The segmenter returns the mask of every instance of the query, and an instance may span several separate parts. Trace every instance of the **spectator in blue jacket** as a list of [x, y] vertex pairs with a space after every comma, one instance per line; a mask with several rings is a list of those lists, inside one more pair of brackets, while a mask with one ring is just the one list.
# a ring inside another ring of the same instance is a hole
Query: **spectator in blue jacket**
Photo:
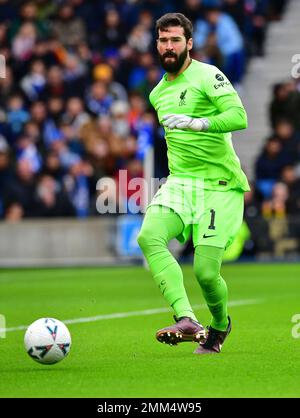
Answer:
[[237, 85], [241, 82], [244, 72], [244, 66], [245, 56], [243, 38], [239, 30], [237, 25], [231, 16], [222, 12], [221, 7], [208, 7], [205, 14], [206, 20], [199, 19], [195, 26], [194, 41], [194, 45], [196, 49], [204, 47], [211, 33], [216, 33], [216, 43], [223, 56], [223, 70], [233, 84]]

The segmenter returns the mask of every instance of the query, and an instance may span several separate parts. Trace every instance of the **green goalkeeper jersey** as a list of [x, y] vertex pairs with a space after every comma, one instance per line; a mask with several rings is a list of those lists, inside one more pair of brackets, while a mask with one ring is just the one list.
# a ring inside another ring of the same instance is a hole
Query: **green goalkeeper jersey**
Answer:
[[191, 130], [173, 129], [165, 128], [165, 136], [168, 149], [167, 153], [170, 175], [191, 176], [203, 179], [205, 188], [211, 190], [218, 190], [239, 189], [243, 191], [249, 190], [249, 185], [246, 177], [241, 168], [239, 160], [234, 150], [231, 139], [231, 131], [245, 128], [247, 124], [246, 112], [236, 91], [223, 73], [214, 66], [194, 60], [176, 79], [169, 81], [166, 73], [152, 91], [149, 98], [158, 115], [159, 122], [162, 123], [163, 116], [170, 114], [183, 114], [195, 118], [208, 118], [210, 125], [207, 132], [196, 132]]

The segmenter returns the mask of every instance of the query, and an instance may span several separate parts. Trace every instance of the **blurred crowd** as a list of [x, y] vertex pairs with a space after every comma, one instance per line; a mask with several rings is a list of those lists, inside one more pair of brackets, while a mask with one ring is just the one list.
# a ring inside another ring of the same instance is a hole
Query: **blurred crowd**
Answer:
[[[148, 94], [162, 77], [162, 70], [158, 64], [155, 45], [155, 20], [165, 13], [175, 11], [184, 13], [192, 20], [194, 27], [194, 42], [193, 57], [202, 61], [214, 64], [223, 70], [237, 87], [242, 81], [248, 59], [252, 56], [263, 56], [268, 22], [281, 19], [286, 0], [128, 0], [50, 0], [21, 1], [0, 0], [0, 54], [6, 58], [6, 75], [0, 81], [0, 218], [13, 221], [26, 217], [87, 216], [96, 214], [96, 185], [98, 180], [106, 176], [117, 178], [118, 169], [128, 169], [128, 179], [143, 175], [143, 160], [146, 137], [155, 144], [157, 177], [165, 177], [167, 172], [163, 131], [157, 124], [155, 115], [148, 101]], [[297, 123], [298, 90], [291, 82], [276, 86], [271, 111], [274, 132], [257, 164], [257, 188], [269, 198], [276, 191], [290, 195], [298, 174], [295, 162], [298, 137]], [[274, 203], [267, 203], [264, 210], [273, 210]], [[265, 186], [273, 182], [277, 187]]]
[[271, 135], [266, 140], [264, 146], [257, 158], [255, 168], [256, 179], [252, 193], [261, 214], [265, 217], [269, 218], [274, 216], [283, 218], [286, 214], [291, 216], [300, 214], [300, 120], [299, 116], [300, 112], [300, 86], [299, 79], [292, 79], [287, 81], [279, 83], [274, 86], [272, 99], [269, 108], [270, 122], [272, 129]]

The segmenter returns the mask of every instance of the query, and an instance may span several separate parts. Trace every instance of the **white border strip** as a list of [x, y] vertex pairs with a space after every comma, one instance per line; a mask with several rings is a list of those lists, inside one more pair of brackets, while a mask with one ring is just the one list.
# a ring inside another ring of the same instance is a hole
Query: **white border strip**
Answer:
[[[86, 323], [112, 319], [133, 317], [134, 316], [146, 316], [169, 312], [173, 310], [170, 308], [158, 308], [156, 309], [151, 309], [139, 311], [135, 311], [119, 313], [115, 313], [99, 315], [96, 316], [62, 320], [63, 323], [68, 324]], [[238, 300], [229, 302], [228, 305], [230, 307], [250, 305], [262, 303], [264, 301], [261, 299], [246, 299], [244, 300]], [[0, 328], [0, 332], [10, 332], [26, 330], [28, 328], [28, 324], [15, 327], [7, 328]], [[208, 306], [205, 304], [201, 304], [197, 305], [193, 305], [193, 309], [202, 309]]]

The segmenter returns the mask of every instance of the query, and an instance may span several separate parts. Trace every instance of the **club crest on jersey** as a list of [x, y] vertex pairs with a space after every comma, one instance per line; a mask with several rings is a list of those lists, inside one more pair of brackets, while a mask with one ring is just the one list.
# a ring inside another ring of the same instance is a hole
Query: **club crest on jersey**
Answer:
[[186, 104], [186, 99], [185, 101], [187, 90], [187, 89], [185, 90], [180, 93], [180, 97], [179, 106], [187, 105]]

